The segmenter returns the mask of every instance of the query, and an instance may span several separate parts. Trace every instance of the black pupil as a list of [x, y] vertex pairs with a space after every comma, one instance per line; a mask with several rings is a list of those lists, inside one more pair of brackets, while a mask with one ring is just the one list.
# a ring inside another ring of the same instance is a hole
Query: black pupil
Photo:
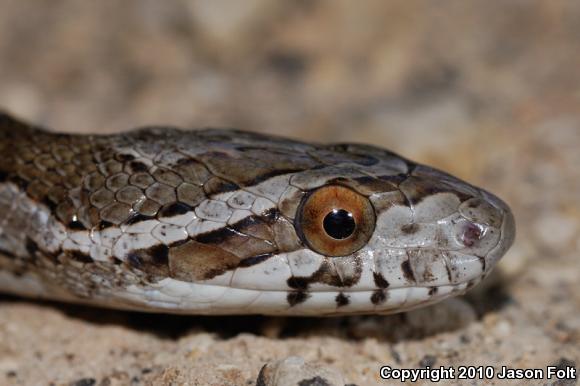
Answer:
[[344, 239], [352, 235], [355, 229], [356, 224], [351, 213], [345, 210], [341, 209], [334, 209], [324, 217], [323, 224], [324, 229], [329, 236], [335, 239]]

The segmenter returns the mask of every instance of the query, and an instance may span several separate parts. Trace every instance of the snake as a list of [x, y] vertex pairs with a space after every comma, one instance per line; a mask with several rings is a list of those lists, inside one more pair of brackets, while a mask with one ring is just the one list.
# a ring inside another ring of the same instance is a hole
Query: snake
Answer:
[[516, 225], [510, 208], [499, 197], [439, 170], [409, 160], [378, 146], [353, 143], [319, 144], [233, 129], [188, 130], [162, 126], [144, 127], [116, 134], [65, 134], [30, 124], [2, 112], [0, 120], [0, 291], [19, 296], [146, 312], [217, 315], [240, 314], [323, 316], [358, 314], [387, 314], [409, 310], [462, 294], [484, 279], [513, 243]]

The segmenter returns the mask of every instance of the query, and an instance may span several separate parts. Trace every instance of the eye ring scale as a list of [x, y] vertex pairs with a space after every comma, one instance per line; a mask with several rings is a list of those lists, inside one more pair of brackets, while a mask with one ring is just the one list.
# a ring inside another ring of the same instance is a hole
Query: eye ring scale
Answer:
[[295, 228], [302, 241], [313, 250], [322, 255], [335, 257], [350, 255], [363, 247], [371, 237], [375, 227], [376, 217], [374, 208], [368, 198], [347, 187], [340, 185], [327, 185], [314, 190], [304, 197], [299, 207], [295, 222]]

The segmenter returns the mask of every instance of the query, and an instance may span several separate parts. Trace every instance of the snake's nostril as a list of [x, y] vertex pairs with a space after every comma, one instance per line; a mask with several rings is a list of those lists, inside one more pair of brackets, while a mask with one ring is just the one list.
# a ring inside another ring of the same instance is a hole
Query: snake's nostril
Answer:
[[479, 225], [472, 222], [468, 222], [468, 223], [464, 225], [462, 232], [461, 240], [464, 245], [468, 247], [471, 247], [478, 241], [482, 238], [484, 233], [484, 229]]

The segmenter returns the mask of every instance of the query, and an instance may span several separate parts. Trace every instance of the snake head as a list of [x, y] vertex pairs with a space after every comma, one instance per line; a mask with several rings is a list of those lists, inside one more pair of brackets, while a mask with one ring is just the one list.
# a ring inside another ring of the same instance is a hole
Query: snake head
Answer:
[[[146, 128], [124, 134], [86, 137], [45, 132], [0, 115], [0, 148], [10, 149], [0, 163], [0, 212], [8, 213], [0, 234], [0, 250], [26, 266], [18, 271], [29, 272], [32, 278], [10, 275], [11, 281], [0, 280], [0, 289], [49, 297], [122, 308], [181, 313], [323, 315], [399, 312], [464, 292], [485, 277], [514, 241], [514, 219], [508, 207], [495, 196], [438, 170], [420, 165], [378, 147], [351, 144], [317, 145], [241, 131], [219, 130], [183, 131], [167, 127]], [[22, 280], [36, 283], [33, 288]]]
[[[414, 163], [385, 150], [370, 146], [349, 144], [312, 148], [299, 146], [287, 152], [279, 148], [274, 159], [263, 153], [255, 160], [269, 173], [267, 178], [252, 178], [261, 182], [252, 186], [243, 181], [236, 182], [245, 189], [223, 196], [228, 203], [250, 201], [255, 214], [218, 231], [215, 236], [203, 234], [169, 251], [169, 278], [160, 282], [164, 292], [183, 292], [185, 287], [174, 279], [189, 282], [189, 306], [199, 309], [198, 298], [207, 302], [206, 294], [211, 294], [210, 313], [253, 313], [303, 315], [332, 315], [362, 313], [393, 313], [432, 303], [453, 295], [463, 293], [485, 277], [513, 242], [515, 232], [513, 217], [507, 205], [491, 194], [438, 170]], [[289, 173], [284, 168], [295, 161], [297, 150], [302, 154], [303, 168]], [[240, 160], [243, 154], [234, 154]]]

